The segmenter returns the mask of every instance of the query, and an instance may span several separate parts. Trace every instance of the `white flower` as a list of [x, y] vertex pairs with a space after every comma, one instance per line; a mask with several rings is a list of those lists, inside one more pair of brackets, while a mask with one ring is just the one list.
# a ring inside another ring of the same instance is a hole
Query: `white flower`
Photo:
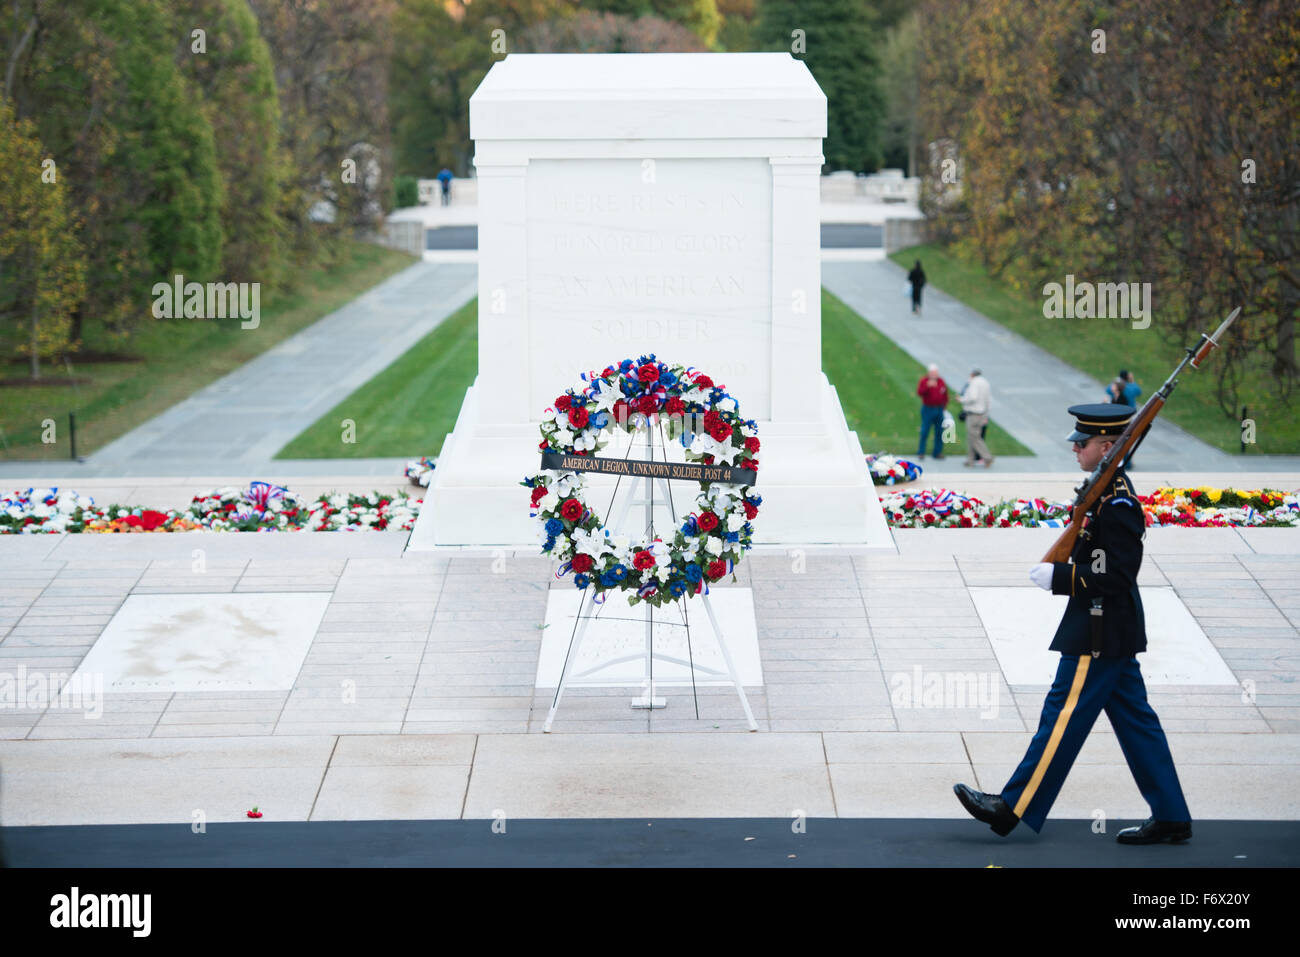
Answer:
[[746, 522], [746, 519], [743, 512], [737, 511], [732, 511], [727, 516], [726, 523], [726, 527], [729, 532], [736, 532], [741, 530]]
[[655, 575], [660, 582], [663, 582], [667, 580], [670, 574], [669, 569], [666, 565], [660, 564], [655, 567], [654, 572]]
[[540, 512], [549, 512], [557, 508], [561, 497], [553, 490], [548, 488], [547, 493], [539, 500], [539, 508]]
[[734, 398], [728, 396], [717, 403], [715, 407], [718, 410], [724, 412], [734, 412], [738, 410], [738, 405]]
[[704, 547], [706, 552], [716, 557], [722, 554], [724, 546], [722, 540], [716, 536], [709, 535], [706, 540]]

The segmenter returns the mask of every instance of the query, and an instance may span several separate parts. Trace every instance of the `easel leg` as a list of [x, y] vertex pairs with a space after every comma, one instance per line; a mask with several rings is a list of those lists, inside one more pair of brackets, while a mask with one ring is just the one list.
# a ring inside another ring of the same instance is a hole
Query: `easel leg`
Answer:
[[568, 680], [570, 665], [576, 663], [585, 632], [591, 620], [590, 615], [583, 617], [584, 609], [594, 610], [595, 605], [594, 598], [596, 591], [591, 589], [583, 596], [578, 612], [580, 619], [564, 663], [555, 695], [543, 728], [544, 733], [550, 733], [553, 721]]
[[756, 732], [757, 726], [737, 671], [728, 650], [725, 639], [721, 630], [707, 594], [700, 596], [712, 626], [729, 673], [741, 701], [750, 730]]
[[653, 676], [653, 630], [652, 607], [647, 601], [645, 613], [645, 640], [646, 644], [645, 659], [646, 691], [641, 697], [632, 699], [631, 707], [635, 709], [661, 709], [666, 707], [666, 698], [655, 696], [655, 686]]

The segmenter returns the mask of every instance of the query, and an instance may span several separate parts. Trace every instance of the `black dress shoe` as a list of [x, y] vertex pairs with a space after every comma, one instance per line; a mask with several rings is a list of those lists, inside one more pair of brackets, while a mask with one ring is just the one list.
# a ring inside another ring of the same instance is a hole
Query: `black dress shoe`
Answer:
[[977, 791], [963, 784], [956, 784], [953, 789], [962, 805], [975, 819], [988, 824], [994, 832], [1000, 836], [1007, 836], [1020, 820], [999, 795], [992, 795]]
[[1125, 828], [1119, 831], [1116, 838], [1119, 843], [1130, 844], [1181, 843], [1190, 840], [1192, 834], [1190, 822], [1175, 822], [1159, 821], [1149, 817], [1142, 825]]

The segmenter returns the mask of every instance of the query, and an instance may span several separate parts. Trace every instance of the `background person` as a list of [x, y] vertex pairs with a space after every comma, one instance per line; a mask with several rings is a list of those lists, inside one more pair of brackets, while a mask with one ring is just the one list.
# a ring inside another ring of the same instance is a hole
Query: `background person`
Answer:
[[979, 368], [972, 370], [966, 387], [963, 391], [960, 398], [965, 416], [968, 450], [964, 465], [969, 467], [975, 464], [977, 457], [981, 460], [986, 468], [991, 467], [994, 457], [989, 451], [984, 439], [984, 431], [988, 424], [991, 405], [991, 386], [983, 376]]
[[920, 314], [922, 289], [926, 282], [926, 277], [918, 258], [913, 268], [908, 274], [908, 280], [912, 287], [912, 314]]
[[925, 455], [924, 451], [928, 432], [933, 428], [934, 434], [933, 446], [935, 459], [940, 460], [944, 458], [942, 451], [942, 429], [943, 415], [949, 400], [948, 388], [938, 373], [937, 364], [931, 364], [928, 368], [927, 374], [920, 379], [917, 389], [917, 395], [922, 399], [921, 414], [921, 430], [917, 455], [918, 459], [924, 459]]

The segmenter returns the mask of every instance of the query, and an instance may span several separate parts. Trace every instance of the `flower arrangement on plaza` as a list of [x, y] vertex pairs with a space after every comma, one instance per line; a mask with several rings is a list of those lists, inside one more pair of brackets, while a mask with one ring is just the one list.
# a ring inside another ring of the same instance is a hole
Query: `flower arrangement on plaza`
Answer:
[[406, 494], [333, 494], [307, 503], [283, 487], [255, 481], [247, 489], [231, 486], [211, 490], [195, 495], [185, 509], [156, 509], [119, 505], [97, 506], [91, 497], [60, 489], [30, 489], [0, 497], [0, 534], [177, 532], [190, 531], [344, 531], [396, 529], [412, 529], [422, 500], [412, 500]]
[[[652, 540], [611, 533], [588, 501], [582, 472], [544, 470], [522, 481], [530, 490], [530, 515], [537, 520], [541, 550], [561, 561], [558, 577], [571, 573], [577, 589], [594, 588], [598, 601], [614, 589], [629, 592], [629, 604], [645, 601], [657, 606], [708, 591], [708, 585], [730, 575], [752, 544], [753, 521], [763, 500], [747, 486], [739, 487], [713, 482], [700, 482], [693, 511], [667, 540], [658, 536]], [[664, 363], [651, 354], [606, 367], [601, 373], [584, 374], [542, 414], [540, 451], [590, 456], [607, 445], [615, 429], [630, 433], [652, 428], [664, 428], [667, 441], [680, 441], [688, 461], [758, 470], [760, 445], [755, 422], [741, 418], [738, 402], [708, 376], [692, 368]]]
[[[1192, 489], [1161, 488], [1149, 495], [1139, 495], [1147, 525], [1192, 527], [1300, 527], [1300, 504], [1296, 494], [1274, 490]], [[978, 499], [945, 489], [926, 489], [888, 494], [880, 499], [888, 522], [895, 527], [1062, 527], [1070, 521], [1071, 504], [1037, 499], [1019, 499], [987, 504]]]
[[436, 465], [436, 461], [429, 457], [421, 457], [420, 459], [409, 461], [405, 469], [405, 476], [411, 484], [428, 488], [431, 482]]
[[872, 475], [873, 485], [891, 485], [914, 481], [921, 476], [923, 469], [920, 465], [908, 460], [883, 453], [869, 454], [864, 458]]
[[1146, 512], [1148, 525], [1195, 527], [1300, 527], [1300, 502], [1296, 494], [1272, 490], [1248, 490], [1208, 488], [1160, 488], [1151, 494], [1138, 496]]

